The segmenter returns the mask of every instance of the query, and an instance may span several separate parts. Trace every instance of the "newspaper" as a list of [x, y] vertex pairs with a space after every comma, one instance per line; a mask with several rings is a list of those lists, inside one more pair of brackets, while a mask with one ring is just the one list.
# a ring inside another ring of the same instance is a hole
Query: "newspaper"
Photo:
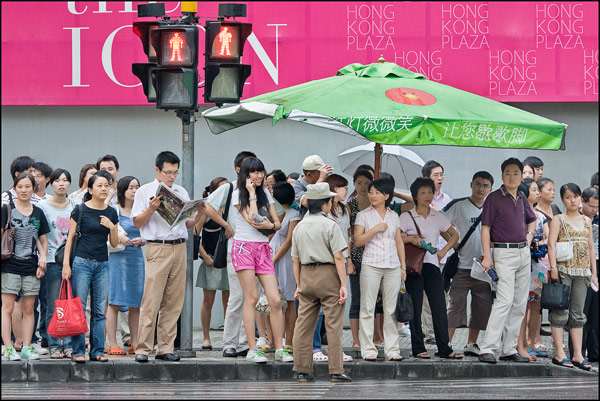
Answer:
[[155, 197], [162, 195], [161, 202], [158, 208], [155, 212], [170, 228], [172, 228], [181, 222], [193, 216], [196, 211], [196, 205], [202, 201], [200, 200], [192, 200], [186, 201], [168, 187], [163, 183], [159, 183]]

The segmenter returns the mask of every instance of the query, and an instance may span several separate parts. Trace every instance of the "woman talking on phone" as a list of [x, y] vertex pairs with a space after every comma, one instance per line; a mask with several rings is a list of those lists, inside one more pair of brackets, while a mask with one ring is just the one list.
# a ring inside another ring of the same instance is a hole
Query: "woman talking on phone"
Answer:
[[258, 363], [266, 363], [267, 359], [262, 351], [257, 349], [254, 330], [255, 325], [254, 312], [258, 297], [257, 287], [255, 277], [259, 279], [264, 289], [271, 312], [270, 316], [276, 350], [275, 355], [276, 360], [290, 363], [293, 359], [288, 350], [282, 348], [282, 339], [284, 328], [282, 309], [274, 267], [271, 256], [272, 250], [269, 245], [268, 235], [282, 227], [277, 216], [272, 196], [263, 186], [266, 171], [262, 162], [254, 157], [249, 157], [242, 163], [237, 183], [237, 188], [232, 194], [231, 201], [236, 228], [231, 254], [233, 266], [239, 278], [244, 295], [243, 320], [250, 350], [245, 359]]

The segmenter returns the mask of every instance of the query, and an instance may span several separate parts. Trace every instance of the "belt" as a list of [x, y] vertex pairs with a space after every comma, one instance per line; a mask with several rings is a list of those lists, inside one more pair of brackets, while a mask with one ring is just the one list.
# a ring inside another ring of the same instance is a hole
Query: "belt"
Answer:
[[313, 262], [315, 263], [303, 264], [302, 265], [302, 266], [306, 266], [315, 267], [329, 265], [333, 265], [333, 263], [327, 262]]
[[176, 244], [180, 244], [185, 243], [186, 240], [182, 238], [178, 239], [172, 240], [149, 240], [145, 242], [151, 243], [168, 244], [172, 244], [172, 245]]
[[494, 242], [493, 244], [494, 248], [518, 248], [518, 249], [527, 247], [527, 242], [513, 243], [498, 243]]

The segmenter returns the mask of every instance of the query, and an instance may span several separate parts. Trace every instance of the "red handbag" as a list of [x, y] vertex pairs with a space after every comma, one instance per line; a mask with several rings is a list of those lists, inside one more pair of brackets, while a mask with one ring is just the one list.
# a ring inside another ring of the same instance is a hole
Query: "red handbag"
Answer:
[[88, 332], [88, 327], [80, 297], [73, 298], [72, 291], [69, 280], [62, 280], [59, 297], [55, 302], [55, 309], [49, 325], [46, 332], [52, 337], [59, 338], [80, 335]]

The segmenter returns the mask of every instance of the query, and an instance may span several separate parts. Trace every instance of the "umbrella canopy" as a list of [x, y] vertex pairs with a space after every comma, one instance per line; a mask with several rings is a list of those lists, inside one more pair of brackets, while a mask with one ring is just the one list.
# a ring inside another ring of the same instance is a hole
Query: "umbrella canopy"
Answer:
[[336, 76], [312, 81], [247, 99], [241, 103], [208, 109], [203, 114], [212, 132], [216, 134], [262, 119], [271, 118], [274, 124], [282, 118], [289, 119], [360, 136], [376, 143], [408, 145], [442, 145], [559, 150], [564, 148], [564, 134], [566, 125], [486, 98], [426, 79], [424, 75], [412, 72], [393, 63], [382, 62], [365, 65], [357, 63], [348, 65], [338, 71]]
[[[409, 188], [410, 184], [418, 177], [421, 177], [421, 169], [425, 162], [414, 152], [400, 146], [388, 145], [383, 145], [383, 152], [381, 156], [381, 171], [392, 174], [396, 182], [396, 187], [401, 188]], [[347, 150], [338, 155], [338, 159], [340, 163], [342, 171], [347, 174], [353, 175], [359, 165], [366, 164], [370, 164], [374, 159], [374, 145], [369, 143], [367, 144], [354, 147]]]

